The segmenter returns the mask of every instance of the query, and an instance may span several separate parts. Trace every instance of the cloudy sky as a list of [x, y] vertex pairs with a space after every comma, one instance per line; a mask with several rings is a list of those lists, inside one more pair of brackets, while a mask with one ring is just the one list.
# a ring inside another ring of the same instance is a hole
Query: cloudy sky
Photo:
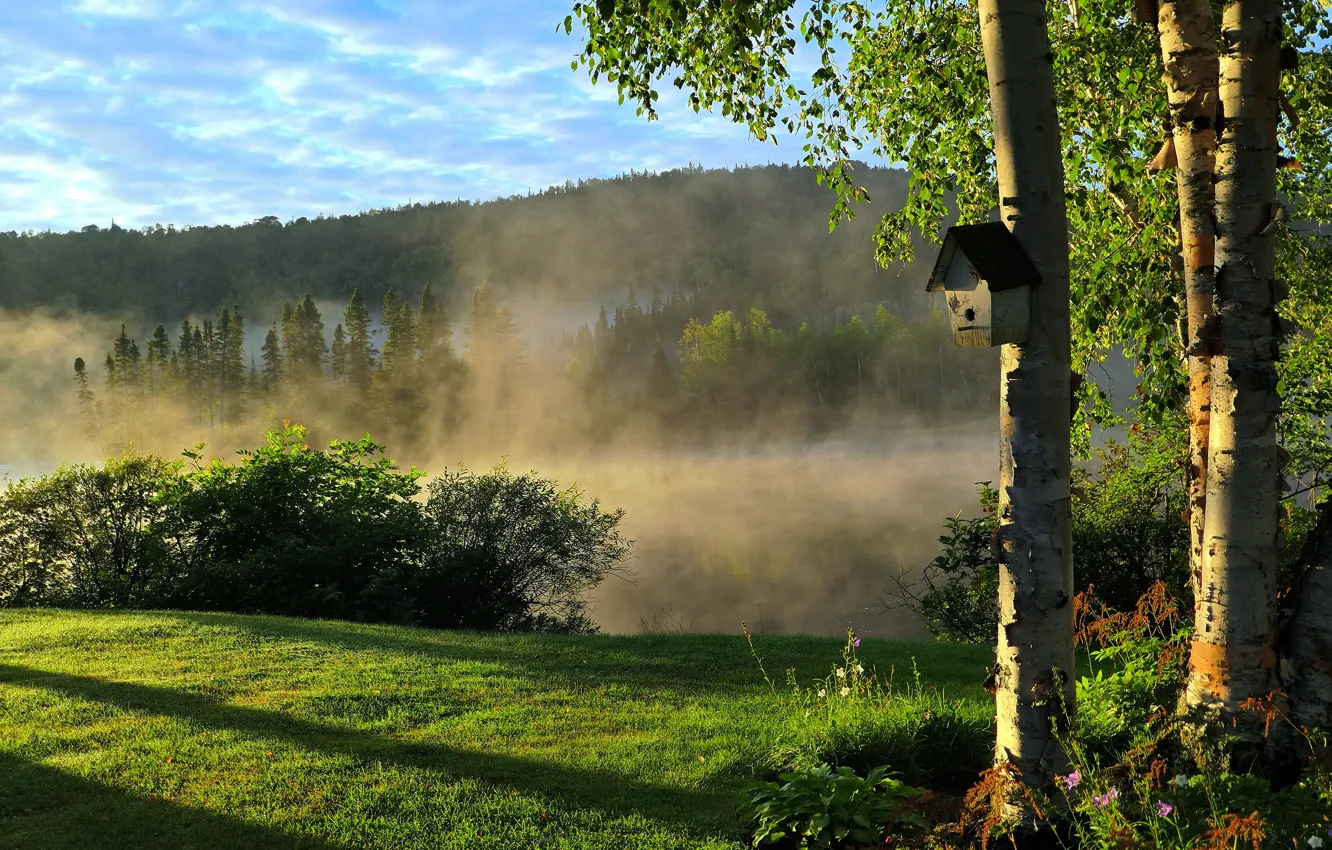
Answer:
[[711, 167], [798, 160], [799, 143], [785, 137], [777, 147], [759, 143], [720, 116], [696, 116], [678, 96], [665, 103], [659, 122], [649, 123], [618, 102], [614, 88], [569, 69], [580, 40], [555, 31], [574, 0], [0, 0], [0, 230], [66, 230], [114, 219], [123, 226], [238, 223], [269, 214], [282, 218], [345, 213], [414, 201], [494, 198], [583, 177], [614, 175], [630, 169], [663, 170], [692, 162]]

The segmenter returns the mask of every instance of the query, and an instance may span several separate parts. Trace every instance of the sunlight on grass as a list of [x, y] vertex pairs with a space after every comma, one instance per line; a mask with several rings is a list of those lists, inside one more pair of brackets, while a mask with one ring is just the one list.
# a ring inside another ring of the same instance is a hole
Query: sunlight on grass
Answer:
[[[758, 774], [786, 713], [755, 667], [742, 635], [558, 636], [473, 634], [278, 618], [174, 613], [101, 614], [17, 611], [0, 613], [0, 845], [7, 848], [376, 847], [739, 848], [745, 836], [736, 816], [739, 789]], [[928, 680], [982, 710], [989, 698], [978, 686], [989, 653], [983, 649], [866, 640], [860, 655], [882, 669], [916, 660]], [[822, 676], [839, 649], [836, 638], [758, 636], [768, 667]]]

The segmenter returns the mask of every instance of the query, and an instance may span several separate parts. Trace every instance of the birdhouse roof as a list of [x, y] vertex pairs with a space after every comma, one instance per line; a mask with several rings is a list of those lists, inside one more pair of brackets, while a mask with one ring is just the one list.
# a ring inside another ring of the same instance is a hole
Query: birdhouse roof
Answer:
[[1027, 285], [1036, 285], [1041, 281], [1040, 275], [1017, 240], [1001, 221], [980, 224], [952, 226], [947, 231], [927, 287], [927, 291], [938, 291], [944, 289], [944, 279], [957, 251], [961, 251], [992, 293]]

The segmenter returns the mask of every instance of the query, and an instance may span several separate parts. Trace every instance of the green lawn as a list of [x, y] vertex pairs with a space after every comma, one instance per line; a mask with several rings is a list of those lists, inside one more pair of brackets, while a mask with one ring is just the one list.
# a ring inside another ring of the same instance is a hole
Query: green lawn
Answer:
[[[0, 612], [0, 848], [172, 848], [702, 848], [740, 848], [745, 840], [735, 813], [739, 789], [750, 779], [782, 710], [761, 677], [741, 635], [594, 637], [487, 635], [278, 618], [180, 613]], [[957, 697], [989, 703], [979, 684], [992, 657], [990, 648], [864, 640], [859, 653], [865, 663], [901, 676], [915, 657], [923, 678]], [[840, 656], [841, 640], [757, 635], [755, 643], [776, 680], [792, 665], [803, 680], [824, 675]]]

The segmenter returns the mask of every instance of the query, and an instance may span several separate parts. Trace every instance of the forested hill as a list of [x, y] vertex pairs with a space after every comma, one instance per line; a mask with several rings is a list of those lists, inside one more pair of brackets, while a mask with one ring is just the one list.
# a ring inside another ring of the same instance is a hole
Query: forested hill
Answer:
[[565, 184], [535, 194], [483, 202], [422, 203], [354, 215], [303, 217], [284, 223], [271, 216], [240, 226], [155, 226], [138, 230], [89, 224], [79, 232], [0, 233], [0, 307], [52, 306], [96, 312], [148, 311], [158, 316], [182, 316], [211, 311], [232, 303], [256, 309], [305, 295], [342, 302], [358, 287], [369, 303], [377, 303], [389, 286], [410, 297], [428, 281], [446, 301], [461, 305], [485, 279], [503, 299], [537, 293], [572, 300], [612, 298], [633, 285], [642, 293], [680, 291], [720, 306], [763, 306], [778, 325], [827, 314], [829, 308], [884, 302], [901, 315], [913, 312], [923, 268], [903, 276], [875, 268], [870, 233], [882, 212], [901, 204], [907, 180], [903, 171], [864, 168], [859, 173], [873, 200], [856, 219], [828, 233], [827, 217], [835, 197], [806, 168], [774, 165], [723, 170], [687, 169]]

